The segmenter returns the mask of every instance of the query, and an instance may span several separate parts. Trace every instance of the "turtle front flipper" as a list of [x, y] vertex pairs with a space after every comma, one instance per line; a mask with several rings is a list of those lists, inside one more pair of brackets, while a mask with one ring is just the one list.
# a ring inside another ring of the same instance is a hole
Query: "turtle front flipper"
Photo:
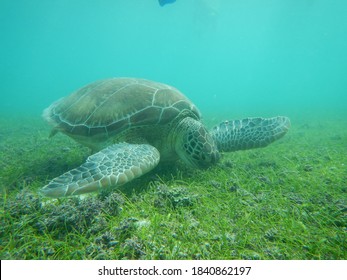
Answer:
[[138, 145], [132, 144], [122, 143], [112, 145], [89, 157], [84, 164], [74, 169], [69, 171], [54, 179], [47, 185], [41, 189], [41, 193], [46, 196], [56, 198], [66, 196], [82, 194], [99, 190], [108, 187], [113, 187], [122, 185], [150, 171], [159, 163], [160, 157], [159, 151], [155, 147], [145, 144]]
[[262, 147], [266, 146], [285, 135], [290, 126], [290, 122], [289, 118], [281, 116], [270, 118], [248, 118], [240, 120], [225, 121], [213, 128], [210, 132], [211, 135], [217, 145], [219, 151], [229, 152], [239, 150], [243, 150]]

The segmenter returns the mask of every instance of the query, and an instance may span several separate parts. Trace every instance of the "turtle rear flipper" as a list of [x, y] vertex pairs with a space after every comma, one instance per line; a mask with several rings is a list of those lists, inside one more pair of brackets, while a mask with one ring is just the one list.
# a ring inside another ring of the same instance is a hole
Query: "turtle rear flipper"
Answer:
[[41, 189], [41, 193], [46, 196], [55, 198], [72, 195], [77, 195], [95, 191], [108, 187], [120, 186], [150, 171], [159, 163], [160, 155], [157, 149], [151, 145], [143, 144], [139, 145], [123, 143], [112, 145], [89, 157], [84, 164], [74, 169], [69, 171], [54, 179], [47, 185]]
[[290, 122], [289, 118], [281, 116], [270, 118], [248, 118], [240, 120], [225, 121], [211, 129], [210, 133], [220, 151], [229, 152], [239, 150], [243, 150], [262, 147], [266, 146], [285, 135], [290, 127]]

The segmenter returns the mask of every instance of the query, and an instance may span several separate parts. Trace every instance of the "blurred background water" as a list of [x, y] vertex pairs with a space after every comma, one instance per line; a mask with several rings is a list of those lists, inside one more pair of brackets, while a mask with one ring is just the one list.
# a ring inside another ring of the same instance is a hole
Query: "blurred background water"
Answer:
[[331, 111], [340, 116], [346, 116], [347, 98], [347, 0], [180, 0], [161, 7], [157, 0], [0, 0], [0, 7], [0, 92], [1, 98], [0, 109], [2, 113], [25, 113], [37, 115], [52, 102], [88, 83], [100, 79], [119, 76], [141, 77], [170, 84], [180, 89], [206, 114], [226, 113], [228, 117], [265, 116], [277, 114], [288, 115], [318, 113], [318, 118]]

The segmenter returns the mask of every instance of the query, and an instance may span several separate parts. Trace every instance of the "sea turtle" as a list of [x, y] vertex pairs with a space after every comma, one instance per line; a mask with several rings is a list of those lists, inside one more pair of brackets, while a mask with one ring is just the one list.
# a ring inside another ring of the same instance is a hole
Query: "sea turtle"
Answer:
[[91, 148], [94, 153], [80, 166], [67, 172], [56, 178], [41, 189], [43, 195], [55, 198], [72, 195], [76, 195], [99, 190], [108, 187], [120, 186], [150, 171], [161, 161], [173, 161], [180, 159], [190, 167], [207, 167], [217, 162], [220, 157], [220, 152], [225, 152], [266, 146], [284, 135], [290, 127], [289, 118], [281, 116], [270, 118], [248, 118], [241, 120], [225, 121], [208, 131], [202, 123], [200, 113], [196, 106], [176, 88], [165, 84], [138, 78], [111, 78], [94, 82], [55, 102], [43, 111], [43, 116], [53, 127], [51, 135], [61, 132], [69, 136], [78, 142]]

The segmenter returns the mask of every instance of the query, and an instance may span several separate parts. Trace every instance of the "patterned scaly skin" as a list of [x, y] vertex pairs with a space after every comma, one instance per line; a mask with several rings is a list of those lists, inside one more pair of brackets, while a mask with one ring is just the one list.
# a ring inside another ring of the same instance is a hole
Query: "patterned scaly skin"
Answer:
[[285, 135], [290, 127], [290, 122], [289, 118], [281, 116], [270, 118], [248, 118], [240, 120], [229, 121], [225, 121], [210, 130], [210, 134], [214, 140], [217, 146], [219, 151], [228, 152], [239, 150], [243, 150], [262, 147], [266, 146]]
[[65, 196], [76, 195], [101, 190], [104, 188], [117, 185], [120, 186], [150, 171], [159, 163], [160, 155], [157, 149], [150, 145], [143, 144], [139, 145], [123, 143], [119, 143], [108, 147], [89, 157], [85, 163], [78, 167], [69, 171], [54, 179], [47, 185], [40, 190], [42, 194], [48, 197], [56, 198]]

